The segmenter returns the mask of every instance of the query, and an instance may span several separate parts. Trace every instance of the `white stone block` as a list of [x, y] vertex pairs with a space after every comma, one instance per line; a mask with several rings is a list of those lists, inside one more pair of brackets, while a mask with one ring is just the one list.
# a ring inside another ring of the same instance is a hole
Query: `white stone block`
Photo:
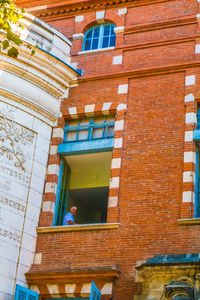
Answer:
[[183, 173], [183, 182], [194, 182], [195, 174], [194, 172], [190, 171], [186, 171], [184, 172]]
[[102, 111], [108, 111], [110, 108], [112, 104], [112, 102], [106, 102], [104, 103], [103, 104]]
[[126, 110], [127, 109], [127, 105], [124, 103], [122, 103], [117, 106], [117, 111]]
[[50, 294], [53, 295], [59, 295], [59, 289], [57, 284], [47, 284], [47, 288], [48, 288]]
[[38, 191], [40, 193], [42, 193], [44, 188], [44, 179], [40, 178], [40, 177], [33, 174], [32, 173], [31, 184], [32, 185], [30, 185], [32, 189]]
[[122, 9], [118, 9], [118, 15], [123, 15], [127, 14], [127, 8], [120, 8]]
[[47, 174], [50, 175], [50, 174], [57, 175], [58, 177], [59, 173], [59, 168], [60, 170], [59, 165], [54, 164], [52, 165], [48, 165], [48, 166]]
[[28, 203], [29, 203], [39, 208], [41, 208], [42, 200], [42, 193], [40, 193], [32, 189], [30, 189], [29, 194]]
[[84, 34], [82, 33], [77, 33], [72, 35], [73, 40], [82, 40], [84, 38]]
[[32, 290], [39, 294], [40, 293], [39, 289], [37, 285], [31, 285], [30, 288]]
[[195, 47], [195, 54], [199, 54], [200, 52], [200, 44], [196, 44]]
[[24, 232], [23, 237], [22, 244], [22, 248], [23, 248], [32, 252], [35, 252], [36, 240], [36, 238]]
[[56, 193], [57, 188], [57, 184], [53, 182], [48, 182], [47, 184], [46, 182], [45, 189], [45, 193]]
[[188, 152], [184, 152], [184, 162], [187, 163], [187, 162], [191, 163], [195, 163], [196, 161], [196, 157], [195, 152], [189, 151]]
[[63, 138], [64, 133], [63, 128], [54, 128], [53, 131], [53, 138], [58, 138], [56, 137], [60, 138]]
[[119, 186], [119, 177], [112, 177], [110, 180], [110, 188], [118, 188]]
[[90, 294], [91, 288], [91, 283], [85, 283], [82, 285], [81, 294]]
[[117, 33], [120, 33], [124, 32], [124, 26], [120, 26], [118, 27], [114, 27], [114, 31], [117, 35]]
[[78, 62], [72, 62], [71, 65], [71, 67], [75, 69], [75, 71], [78, 67]]
[[40, 212], [40, 210], [35, 212], [37, 212], [37, 215], [31, 216], [31, 219], [30, 216], [26, 218], [24, 229], [24, 233], [25, 232], [33, 237], [35, 237], [36, 239], [37, 235], [36, 228], [38, 227]]
[[93, 105], [85, 105], [85, 113], [93, 113], [95, 108], [95, 104], [91, 104]]
[[75, 19], [75, 23], [82, 22], [84, 20], [84, 16], [82, 15], [78, 15], [80, 16], [76, 16]]
[[115, 197], [109, 197], [108, 202], [108, 207], [117, 207], [118, 201], [118, 197], [117, 196]]
[[123, 56], [121, 55], [117, 55], [119, 56], [114, 56], [113, 59], [112, 63], [113, 65], [117, 65], [122, 64], [122, 62]]
[[117, 148], [122, 148], [123, 144], [123, 142], [122, 138], [115, 138], [114, 141], [114, 146], [115, 150]]
[[188, 124], [193, 123], [197, 123], [197, 121], [196, 114], [193, 112], [189, 113], [186, 113], [185, 116], [185, 123]]
[[192, 93], [187, 95], [186, 95], [184, 99], [185, 102], [193, 102], [195, 98], [194, 97]]
[[37, 151], [38, 148], [48, 153], [49, 151], [50, 140], [41, 135], [38, 135], [37, 140], [37, 144], [36, 153]]
[[72, 115], [77, 115], [77, 108], [76, 107], [72, 107], [67, 110], [69, 110], [69, 114]]
[[111, 169], [117, 169], [121, 167], [121, 158], [113, 158], [112, 160]]
[[102, 289], [101, 290], [101, 294], [104, 295], [111, 295], [112, 293], [112, 285], [113, 287], [112, 283], [105, 283]]
[[65, 293], [68, 294], [73, 294], [75, 292], [76, 284], [65, 284]]
[[186, 76], [185, 79], [185, 84], [186, 86], [195, 85], [195, 77], [197, 76], [193, 75], [189, 75], [191, 76]]
[[105, 14], [105, 10], [103, 11], [97, 11], [96, 14], [96, 20], [99, 20], [104, 19]]
[[26, 265], [24, 266], [30, 267], [32, 265], [34, 256], [34, 253], [30, 251], [25, 249], [21, 249], [20, 257], [19, 262], [22, 265]]
[[32, 173], [37, 176], [44, 180], [45, 180], [46, 171], [46, 167], [45, 166], [41, 164], [36, 161], [35, 161], [33, 165]]
[[42, 253], [35, 253], [34, 260], [34, 264], [41, 264], [42, 260]]
[[[200, 14], [197, 14], [196, 16], [197, 20], [200, 20]], [[199, 0], [196, 1], [199, 2], [200, 2]]]
[[185, 134], [185, 142], [192, 142], [193, 140], [193, 131], [186, 131]]
[[127, 94], [128, 90], [128, 84], [121, 84], [123, 85], [119, 85], [118, 88], [118, 94]]
[[[35, 223], [33, 224], [33, 223], [30, 224], [30, 223], [26, 225], [31, 225], [34, 226], [34, 224], [35, 224], [35, 228], [37, 226], [39, 219], [40, 212], [40, 208], [29, 203], [27, 207], [27, 218], [28, 218], [26, 222], [28, 222], [28, 220], [32, 221], [31, 220]], [[27, 227], [27, 233], [29, 233], [28, 230], [28, 226]]]
[[56, 155], [58, 151], [58, 146], [56, 145], [52, 145], [50, 148], [50, 155]]
[[51, 201], [44, 201], [43, 204], [42, 211], [45, 212], [50, 212], [54, 213], [55, 205], [55, 203]]
[[193, 203], [194, 197], [194, 192], [190, 191], [184, 191], [183, 194], [183, 198], [182, 202], [185, 203]]
[[120, 121], [116, 121], [115, 124], [114, 131], [123, 130], [124, 126], [124, 120], [118, 120]]

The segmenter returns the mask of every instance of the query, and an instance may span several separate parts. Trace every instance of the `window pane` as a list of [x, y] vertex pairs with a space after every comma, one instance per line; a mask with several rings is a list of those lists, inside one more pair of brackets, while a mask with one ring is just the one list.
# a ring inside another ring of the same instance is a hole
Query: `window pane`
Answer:
[[111, 33], [110, 31], [111, 35], [115, 35], [114, 28], [114, 26], [111, 26]]
[[113, 116], [106, 116], [106, 122], [114, 122], [115, 121], [115, 117]]
[[90, 49], [97, 49], [98, 48], [98, 44], [99, 38], [94, 38], [92, 42], [92, 48]]
[[115, 35], [110, 37], [109, 47], [115, 46], [116, 35], [115, 37]]
[[78, 124], [78, 119], [74, 120], [72, 120], [68, 122], [68, 127], [71, 127], [79, 125]]
[[90, 30], [87, 35], [86, 37], [87, 39], [92, 38], [92, 34], [93, 30]]
[[108, 126], [107, 137], [113, 137], [114, 135], [114, 127], [109, 127]]
[[77, 131], [69, 131], [67, 134], [67, 141], [75, 141], [76, 139]]
[[100, 33], [100, 27], [98, 27], [94, 29], [93, 39], [94, 38], [96, 38], [94, 37], [98, 38]]
[[91, 48], [91, 39], [87, 40], [86, 39], [85, 48], [84, 50], [90, 50]]
[[87, 140], [88, 138], [88, 130], [80, 130], [78, 134], [78, 140]]
[[102, 48], [104, 48], [108, 47], [109, 37], [104, 37], [103, 39], [103, 43]]
[[109, 36], [110, 34], [110, 26], [104, 26], [104, 36]]
[[90, 119], [88, 118], [84, 118], [79, 120], [79, 124], [80, 126], [83, 125], [89, 125], [89, 123]]
[[104, 116], [98, 116], [100, 117], [96, 117], [94, 120], [94, 123], [97, 124], [103, 124], [104, 122], [104, 118], [105, 120]]
[[93, 129], [93, 133], [92, 137], [93, 139], [102, 138], [103, 136], [103, 128], [95, 128], [97, 129]]

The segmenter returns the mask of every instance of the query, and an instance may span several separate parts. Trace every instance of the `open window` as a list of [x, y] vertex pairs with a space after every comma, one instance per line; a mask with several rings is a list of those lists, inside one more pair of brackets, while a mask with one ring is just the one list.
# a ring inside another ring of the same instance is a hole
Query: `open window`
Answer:
[[99, 223], [106, 223], [109, 188], [113, 141], [114, 123], [114, 116], [99, 116], [95, 117], [72, 120], [66, 123], [65, 130], [64, 143], [59, 145], [59, 152], [62, 158], [61, 163], [58, 184], [56, 202], [56, 208], [54, 216], [54, 225], [62, 225], [65, 213], [69, 211], [72, 206], [77, 206], [78, 212], [75, 218], [76, 223], [80, 224]]

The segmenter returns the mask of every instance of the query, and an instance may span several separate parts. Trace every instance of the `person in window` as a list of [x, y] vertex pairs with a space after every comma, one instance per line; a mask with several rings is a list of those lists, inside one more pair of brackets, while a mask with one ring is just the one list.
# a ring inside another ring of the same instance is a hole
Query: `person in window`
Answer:
[[74, 207], [71, 207], [70, 212], [66, 213], [63, 220], [63, 225], [74, 225], [76, 224], [74, 218], [75, 214], [76, 216], [77, 211], [77, 207], [76, 206], [72, 206]]

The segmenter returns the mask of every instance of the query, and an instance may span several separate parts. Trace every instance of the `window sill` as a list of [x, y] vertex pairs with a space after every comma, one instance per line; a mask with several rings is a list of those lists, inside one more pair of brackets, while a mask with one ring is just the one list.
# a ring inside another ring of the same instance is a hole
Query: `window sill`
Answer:
[[120, 224], [118, 223], [98, 223], [96, 224], [91, 224], [75, 225], [61, 226], [43, 227], [38, 227], [37, 230], [38, 233], [52, 233], [57, 232], [78, 231], [82, 231], [99, 230], [103, 230], [118, 229]]
[[116, 48], [114, 47], [106, 47], [108, 48], [103, 48], [91, 50], [81, 51], [78, 52], [78, 55], [87, 54], [99, 52], [102, 52], [112, 50]]
[[179, 219], [178, 222], [179, 225], [198, 225], [199, 224], [200, 226], [200, 218], [193, 218], [189, 219]]

